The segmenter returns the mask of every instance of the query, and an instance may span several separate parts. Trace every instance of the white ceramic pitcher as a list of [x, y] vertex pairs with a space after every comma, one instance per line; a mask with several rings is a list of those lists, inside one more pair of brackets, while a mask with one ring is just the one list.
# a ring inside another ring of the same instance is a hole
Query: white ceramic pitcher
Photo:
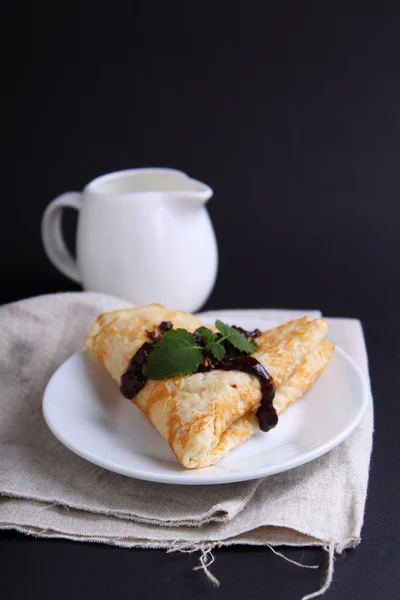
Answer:
[[[102, 176], [91, 181], [82, 192], [68, 192], [58, 197], [47, 206], [42, 219], [42, 240], [48, 257], [61, 272], [74, 281], [82, 283], [85, 289], [112, 294], [137, 304], [159, 302], [170, 308], [193, 312], [203, 305], [212, 289], [216, 278], [218, 257], [215, 235], [205, 205], [213, 193], [211, 188], [178, 170], [154, 168], [121, 171]], [[67, 249], [62, 234], [61, 222], [62, 210], [67, 207], [80, 211], [77, 233], [76, 263]]]

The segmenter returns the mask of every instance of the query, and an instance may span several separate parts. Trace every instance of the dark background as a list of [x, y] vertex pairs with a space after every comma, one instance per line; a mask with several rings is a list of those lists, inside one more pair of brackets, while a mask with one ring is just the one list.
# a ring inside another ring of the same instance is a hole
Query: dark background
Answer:
[[[205, 308], [273, 307], [318, 308], [328, 315], [360, 317], [367, 337], [376, 412], [376, 435], [362, 546], [338, 559], [334, 583], [327, 599], [396, 598], [400, 590], [398, 559], [400, 524], [398, 509], [400, 341], [400, 6], [394, 1], [357, 9], [350, 2], [342, 13], [330, 2], [264, 3], [186, 3], [177, 10], [169, 3], [86, 2], [48, 5], [12, 2], [3, 3], [2, 38], [8, 43], [2, 57], [4, 166], [1, 189], [0, 252], [0, 303], [42, 293], [79, 289], [56, 271], [44, 255], [40, 239], [40, 217], [46, 205], [62, 191], [81, 189], [92, 178], [113, 170], [143, 166], [175, 166], [210, 185], [216, 194], [208, 206], [219, 242], [220, 262], [218, 282]], [[213, 597], [298, 598], [318, 587], [320, 573], [291, 566], [264, 549], [216, 550], [215, 573], [223, 582], [217, 591], [199, 574], [190, 571], [197, 559], [184, 555], [167, 555], [162, 551], [126, 550], [95, 545], [29, 539], [12, 532], [0, 535], [3, 598], [14, 598], [159, 598]], [[322, 551], [287, 551], [290, 556], [311, 563], [325, 563]], [[69, 244], [74, 245], [74, 216], [66, 214], [65, 227]]]

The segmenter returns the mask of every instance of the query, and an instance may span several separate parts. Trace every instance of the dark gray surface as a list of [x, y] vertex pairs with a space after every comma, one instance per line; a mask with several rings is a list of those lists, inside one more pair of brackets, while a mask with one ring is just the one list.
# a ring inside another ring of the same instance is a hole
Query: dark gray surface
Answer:
[[[168, 166], [180, 168], [213, 186], [216, 194], [209, 207], [219, 241], [220, 267], [218, 282], [206, 308], [273, 307], [318, 308], [328, 315], [361, 317], [366, 332], [376, 410], [376, 436], [362, 545], [337, 560], [334, 582], [327, 599], [396, 598], [400, 592], [398, 561], [400, 523], [398, 510], [400, 446], [398, 442], [400, 363], [400, 329], [398, 311], [400, 296], [400, 19], [395, 2], [380, 4], [382, 15], [366, 10], [348, 15], [323, 15], [318, 3], [301, 3], [286, 15], [267, 9], [255, 11], [248, 2], [239, 12], [219, 4], [209, 11], [202, 5], [187, 3], [181, 12], [172, 11], [169, 4], [132, 4], [128, 12], [111, 3], [85, 2], [75, 9], [69, 3], [52, 9], [37, 5], [30, 9], [10, 2], [6, 27], [8, 47], [3, 139], [7, 156], [2, 181], [2, 217], [0, 223], [1, 302], [52, 291], [79, 289], [58, 274], [46, 259], [40, 244], [40, 216], [47, 203], [60, 192], [80, 188], [93, 177], [108, 171], [137, 166]], [[217, 550], [213, 570], [223, 583], [217, 591], [199, 573], [191, 570], [196, 557], [67, 542], [35, 540], [13, 533], [0, 535], [3, 598], [168, 598], [239, 597], [296, 599], [318, 587], [321, 572], [302, 570], [281, 560], [266, 549]], [[322, 551], [287, 551], [293, 558], [324, 565]], [[67, 238], [73, 243], [73, 216], [66, 219]]]

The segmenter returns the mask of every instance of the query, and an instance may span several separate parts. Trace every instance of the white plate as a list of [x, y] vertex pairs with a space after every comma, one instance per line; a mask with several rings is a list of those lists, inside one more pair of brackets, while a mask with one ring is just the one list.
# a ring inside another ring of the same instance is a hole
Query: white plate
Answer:
[[[366, 409], [368, 398], [368, 385], [357, 363], [340, 348], [336, 348], [333, 358], [325, 371], [310, 390], [279, 418], [278, 426], [268, 433], [259, 433], [238, 448], [232, 451], [215, 466], [194, 470], [184, 470], [168, 445], [139, 409], [120, 395], [117, 384], [113, 381], [104, 368], [87, 350], [80, 351], [62, 364], [49, 381], [43, 397], [43, 413], [50, 430], [66, 447], [87, 460], [106, 469], [139, 479], [172, 484], [201, 485], [228, 483], [258, 478], [291, 469], [319, 457], [341, 443], [358, 425]], [[258, 328], [265, 330], [275, 325], [269, 322], [246, 318], [233, 320], [236, 324], [249, 329]], [[208, 314], [204, 321], [210, 324], [215, 320]], [[226, 318], [225, 322], [232, 323], [232, 319]]]

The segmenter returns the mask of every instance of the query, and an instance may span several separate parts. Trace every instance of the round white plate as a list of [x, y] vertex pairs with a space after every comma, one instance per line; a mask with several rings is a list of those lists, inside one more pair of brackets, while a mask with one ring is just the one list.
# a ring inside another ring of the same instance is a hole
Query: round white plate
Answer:
[[[330, 364], [310, 390], [279, 418], [278, 426], [268, 433], [258, 433], [238, 448], [232, 451], [215, 466], [194, 470], [184, 470], [168, 445], [140, 409], [122, 397], [117, 386], [97, 359], [85, 350], [78, 352], [61, 365], [49, 381], [43, 397], [43, 413], [50, 430], [68, 448], [85, 459], [108, 470], [139, 479], [172, 484], [203, 485], [228, 483], [259, 478], [297, 467], [322, 455], [341, 443], [358, 425], [366, 409], [368, 398], [368, 385], [357, 363], [340, 348], [336, 348]], [[273, 327], [273, 323], [247, 318], [236, 318], [233, 323], [248, 329], [259, 328], [263, 330]], [[212, 324], [215, 320], [208, 314], [204, 321]], [[227, 317], [224, 321], [232, 324], [232, 320]]]

